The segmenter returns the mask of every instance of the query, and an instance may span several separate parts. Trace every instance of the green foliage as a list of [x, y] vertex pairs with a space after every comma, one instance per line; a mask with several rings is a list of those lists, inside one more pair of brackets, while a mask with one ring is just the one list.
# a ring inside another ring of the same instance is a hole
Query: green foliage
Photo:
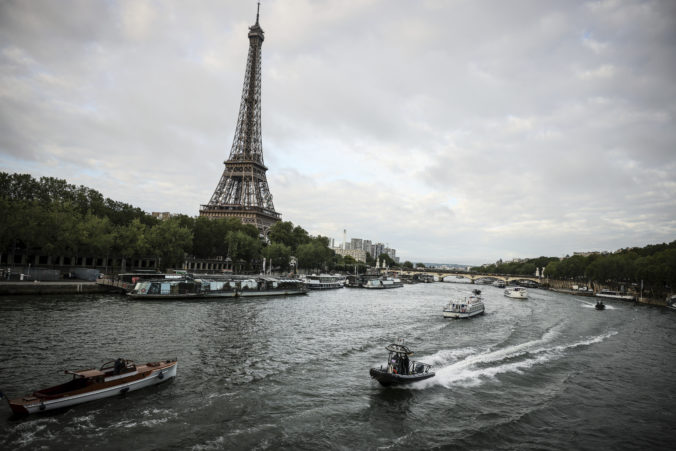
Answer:
[[405, 261], [402, 265], [403, 268], [409, 269], [413, 269], [413, 263], [409, 261]]
[[[274, 224], [270, 229], [268, 236], [271, 242], [274, 242], [283, 244], [290, 248], [292, 252], [295, 252], [298, 247], [303, 244], [308, 244], [312, 239], [307, 232], [300, 226], [294, 226], [292, 222], [288, 221], [281, 221]], [[328, 238], [326, 238], [326, 247], [329, 243]]]
[[381, 263], [382, 266], [383, 262], [387, 267], [391, 267], [396, 266], [396, 262], [387, 254], [384, 253], [380, 254], [379, 259]]
[[633, 248], [623, 249], [612, 254], [592, 254], [588, 256], [576, 255], [562, 259], [550, 257], [541, 257], [518, 263], [508, 263], [471, 268], [473, 272], [516, 275], [533, 275], [536, 268], [541, 268], [545, 265], [545, 275], [550, 278], [599, 282], [606, 284], [634, 284], [639, 285], [642, 280], [645, 287], [660, 295], [673, 289], [676, 284], [676, 241], [648, 246], [641, 248]]
[[415, 264], [416, 268], [424, 268], [426, 267], [424, 263], [419, 263], [421, 262]]
[[160, 268], [171, 268], [180, 267], [186, 256], [190, 251], [192, 247], [192, 232], [181, 224], [181, 219], [170, 218], [160, 222], [157, 226], [151, 228], [148, 233], [147, 240], [148, 247], [153, 255], [157, 256], [160, 263]]
[[269, 266], [273, 268], [278, 268], [282, 271], [286, 271], [290, 269], [291, 248], [285, 244], [276, 242], [269, 245], [263, 249], [263, 256], [266, 257]]
[[342, 262], [328, 247], [329, 239], [325, 237], [312, 237], [301, 227], [288, 222], [279, 222], [272, 226], [269, 236], [271, 242], [264, 247], [257, 228], [250, 224], [243, 224], [237, 217], [213, 220], [205, 217], [192, 218], [185, 215], [177, 215], [165, 220], [160, 220], [132, 206], [106, 198], [96, 191], [82, 186], [78, 187], [56, 178], [44, 177], [37, 180], [26, 174], [11, 174], [0, 172], [0, 253], [24, 253], [30, 255], [52, 255], [95, 256], [128, 259], [154, 256], [163, 268], [178, 267], [189, 253], [198, 258], [230, 257], [242, 270], [259, 270], [264, 255], [272, 264], [283, 270], [289, 269], [289, 259], [302, 247], [300, 254], [308, 266], [331, 268]]
[[534, 276], [536, 269], [546, 267], [545, 273], [550, 274], [549, 266], [553, 262], [558, 262], [559, 258], [545, 257], [537, 257], [539, 258], [529, 259], [522, 262], [510, 262], [498, 264], [499, 265], [493, 264], [482, 267], [475, 267], [471, 268], [471, 272], [495, 274], [515, 275]]
[[340, 262], [344, 265], [353, 265], [357, 263], [357, 262], [353, 257], [349, 255], [346, 255], [342, 257], [342, 262]]
[[237, 264], [241, 264], [244, 270], [258, 269], [261, 259], [261, 255], [262, 243], [258, 237], [253, 237], [247, 232], [245, 227], [241, 230], [233, 231], [228, 232], [225, 239], [228, 247], [228, 256]]
[[296, 252], [299, 268], [301, 268], [313, 271], [323, 271], [332, 269], [336, 263], [336, 253], [326, 246], [325, 241], [322, 237], [312, 239], [308, 243], [299, 245]]

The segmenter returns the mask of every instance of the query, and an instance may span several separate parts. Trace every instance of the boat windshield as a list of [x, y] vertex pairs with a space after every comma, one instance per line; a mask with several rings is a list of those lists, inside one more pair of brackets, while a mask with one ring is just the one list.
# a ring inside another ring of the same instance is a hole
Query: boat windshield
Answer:
[[412, 355], [414, 353], [413, 352], [409, 350], [406, 346], [397, 344], [391, 344], [387, 346], [386, 347], [387, 350], [393, 353], [400, 354]]

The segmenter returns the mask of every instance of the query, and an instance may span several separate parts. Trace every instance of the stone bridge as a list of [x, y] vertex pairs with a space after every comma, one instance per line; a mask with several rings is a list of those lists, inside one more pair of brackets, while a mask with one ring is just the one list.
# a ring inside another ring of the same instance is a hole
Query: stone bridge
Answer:
[[501, 280], [507, 283], [514, 281], [521, 281], [526, 280], [534, 282], [538, 284], [542, 284], [544, 280], [534, 276], [512, 275], [482, 274], [457, 272], [437, 271], [404, 270], [397, 271], [398, 275], [413, 275], [417, 274], [422, 275], [432, 275], [436, 277], [441, 281], [448, 277], [467, 278], [474, 284], [476, 280], [483, 279]]

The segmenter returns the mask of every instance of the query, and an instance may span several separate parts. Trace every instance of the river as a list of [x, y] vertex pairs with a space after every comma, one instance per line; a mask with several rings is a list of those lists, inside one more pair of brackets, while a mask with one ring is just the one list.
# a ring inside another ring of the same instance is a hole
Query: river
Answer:
[[[483, 449], [671, 449], [676, 441], [676, 311], [610, 300], [605, 311], [595, 311], [592, 299], [531, 288], [528, 301], [509, 299], [493, 286], [482, 286], [487, 314], [468, 320], [444, 320], [440, 311], [450, 298], [468, 294], [473, 285], [433, 283], [388, 290], [343, 289], [311, 293], [305, 296], [213, 301], [134, 301], [118, 295], [17, 297], [0, 297], [0, 389], [13, 398], [66, 380], [62, 370], [89, 368], [120, 356], [142, 362], [178, 357], [178, 376], [174, 381], [118, 397], [19, 419], [12, 417], [6, 404], [0, 411], [0, 448], [5, 449], [288, 449], [419, 449], [442, 448]], [[385, 346], [400, 339], [415, 352], [414, 359], [433, 365], [437, 376], [405, 388], [383, 388], [369, 378], [369, 368], [386, 363]]]

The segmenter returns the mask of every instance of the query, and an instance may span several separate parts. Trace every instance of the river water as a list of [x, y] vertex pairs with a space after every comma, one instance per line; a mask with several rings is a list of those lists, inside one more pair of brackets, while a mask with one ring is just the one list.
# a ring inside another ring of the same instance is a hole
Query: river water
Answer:
[[[592, 299], [533, 289], [527, 301], [509, 299], [493, 286], [482, 286], [487, 314], [470, 320], [444, 320], [440, 311], [450, 298], [468, 294], [474, 286], [434, 282], [390, 290], [339, 289], [295, 297], [208, 301], [131, 301], [122, 296], [0, 297], [0, 389], [13, 398], [66, 380], [61, 370], [89, 368], [121, 356], [141, 362], [178, 357], [178, 376], [174, 381], [125, 395], [20, 419], [12, 417], [6, 405], [0, 411], [0, 449], [280, 449], [591, 449], [668, 449], [676, 443], [676, 311], [610, 300], [606, 311], [595, 311]], [[400, 339], [415, 351], [414, 359], [434, 365], [436, 377], [404, 388], [383, 388], [369, 378], [369, 368], [386, 363], [385, 346]]]

